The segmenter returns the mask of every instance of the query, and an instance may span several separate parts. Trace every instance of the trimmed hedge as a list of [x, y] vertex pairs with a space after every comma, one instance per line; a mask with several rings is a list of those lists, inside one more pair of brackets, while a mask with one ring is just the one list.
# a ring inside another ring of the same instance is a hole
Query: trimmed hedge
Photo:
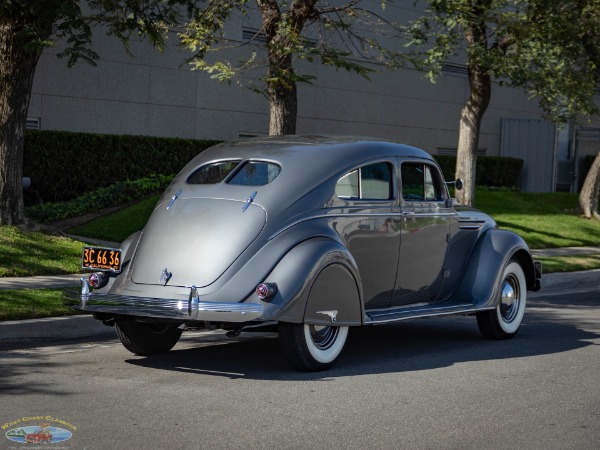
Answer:
[[123, 135], [110, 135], [56, 131], [26, 131], [25, 136], [24, 163], [24, 176], [32, 177], [31, 189], [25, 193], [27, 204], [69, 200], [93, 190], [126, 180], [140, 179], [155, 174], [170, 175], [179, 172], [181, 168], [195, 156], [207, 148], [220, 142], [211, 140], [196, 140]]
[[[477, 160], [476, 175], [476, 186], [513, 187], [518, 186], [518, 179], [523, 166], [523, 160], [509, 157], [483, 156], [478, 156]], [[432, 155], [440, 166], [446, 180], [454, 180], [456, 167], [456, 156], [446, 155]]]

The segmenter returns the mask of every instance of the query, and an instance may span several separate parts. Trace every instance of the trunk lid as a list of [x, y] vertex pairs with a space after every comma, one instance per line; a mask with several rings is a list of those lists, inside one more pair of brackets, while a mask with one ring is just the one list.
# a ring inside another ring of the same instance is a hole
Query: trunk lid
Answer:
[[179, 198], [167, 208], [167, 203], [161, 204], [152, 214], [145, 228], [137, 250], [132, 271], [132, 282], [140, 284], [165, 285], [165, 277], [161, 280], [163, 272], [172, 273], [166, 285], [206, 287], [216, 281], [239, 256], [258, 237], [266, 222], [266, 212], [259, 206], [250, 203], [243, 212], [244, 202], [224, 199], [204, 198]]

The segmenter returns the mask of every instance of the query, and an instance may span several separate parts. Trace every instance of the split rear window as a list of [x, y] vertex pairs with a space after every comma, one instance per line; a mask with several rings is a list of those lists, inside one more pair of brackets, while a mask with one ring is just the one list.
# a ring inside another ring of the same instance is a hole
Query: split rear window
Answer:
[[228, 184], [235, 185], [258, 186], [266, 185], [274, 180], [279, 174], [281, 170], [280, 166], [271, 162], [257, 161], [246, 161], [242, 163], [238, 160], [236, 161], [221, 161], [207, 164], [199, 168], [190, 175], [187, 180], [187, 184], [216, 184], [224, 181]]

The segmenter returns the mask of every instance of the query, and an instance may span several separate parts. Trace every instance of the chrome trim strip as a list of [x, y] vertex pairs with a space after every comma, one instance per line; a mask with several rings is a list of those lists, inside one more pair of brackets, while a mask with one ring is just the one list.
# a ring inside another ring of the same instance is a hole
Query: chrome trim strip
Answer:
[[482, 219], [463, 218], [459, 218], [458, 221], [460, 223], [469, 223], [484, 224], [486, 220]]
[[447, 307], [432, 309], [422, 309], [405, 312], [399, 311], [390, 312], [382, 314], [377, 314], [376, 317], [383, 317], [393, 315], [397, 316], [389, 319], [374, 319], [366, 313], [366, 318], [371, 320], [364, 322], [367, 324], [375, 324], [388, 323], [418, 318], [439, 316], [446, 315], [450, 315], [463, 314], [495, 309], [492, 307], [478, 308], [474, 306], [459, 305], [452, 307]]
[[458, 229], [465, 230], [477, 230], [481, 229], [482, 225], [462, 225], [458, 227], [460, 228]]
[[316, 219], [326, 218], [349, 217], [383, 217], [396, 216], [400, 218], [405, 218], [409, 217], [412, 218], [425, 216], [438, 217], [456, 216], [456, 212], [446, 213], [419, 213], [400, 211], [402, 212], [378, 213], [350, 213], [328, 214], [318, 214], [300, 219], [288, 225], [271, 235], [268, 240], [271, 240], [291, 228], [301, 223]]

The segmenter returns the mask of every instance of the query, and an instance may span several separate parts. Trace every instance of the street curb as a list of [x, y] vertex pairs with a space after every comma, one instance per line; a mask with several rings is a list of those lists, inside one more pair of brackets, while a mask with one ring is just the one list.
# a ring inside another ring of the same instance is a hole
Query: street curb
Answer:
[[560, 289], [561, 290], [567, 290], [577, 288], [582, 288], [594, 286], [600, 286], [600, 269], [595, 269], [593, 270], [561, 273], [559, 272], [542, 275], [542, 288], [540, 292], [545, 293], [549, 291]]
[[[95, 319], [90, 315], [80, 315], [75, 316], [0, 322], [0, 345], [36, 343], [42, 341], [55, 341], [71, 339], [113, 337], [115, 336], [114, 328], [106, 326], [100, 321]], [[535, 298], [553, 291], [557, 292], [600, 286], [600, 269], [595, 270], [565, 273], [555, 273], [543, 275], [542, 280], [542, 291], [535, 293], [530, 293], [528, 297]]]
[[95, 319], [90, 315], [82, 315], [80, 316], [75, 316], [35, 319], [0, 322], [0, 344], [20, 344], [51, 340], [57, 340], [109, 336], [115, 336], [114, 328], [106, 326], [100, 321]]

